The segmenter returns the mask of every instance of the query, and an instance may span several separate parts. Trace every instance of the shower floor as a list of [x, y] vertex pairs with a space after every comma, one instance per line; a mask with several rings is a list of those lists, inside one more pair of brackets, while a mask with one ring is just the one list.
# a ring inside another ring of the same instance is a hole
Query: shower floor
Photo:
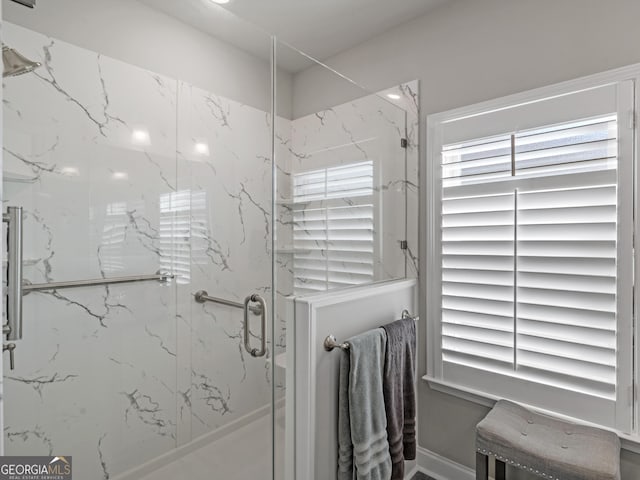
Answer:
[[[240, 480], [269, 478], [271, 467], [271, 418], [268, 414], [242, 427], [220, 439], [202, 447], [167, 465], [139, 479], [141, 480]], [[277, 451], [282, 452], [285, 446], [284, 410], [278, 416], [276, 423], [276, 433]], [[276, 467], [276, 479], [284, 479], [282, 461], [278, 461]]]

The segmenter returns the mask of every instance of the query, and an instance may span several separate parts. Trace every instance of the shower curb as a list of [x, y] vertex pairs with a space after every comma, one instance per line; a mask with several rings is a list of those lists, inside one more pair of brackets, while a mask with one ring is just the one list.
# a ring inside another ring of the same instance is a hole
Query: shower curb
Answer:
[[[124, 472], [111, 478], [111, 480], [137, 480], [177, 460], [194, 451], [220, 439], [242, 427], [243, 427], [271, 413], [271, 405], [268, 404], [245, 415], [232, 422], [209, 433], [203, 435], [189, 442], [150, 460], [139, 466]], [[276, 402], [276, 409], [284, 405], [284, 399], [281, 399]]]

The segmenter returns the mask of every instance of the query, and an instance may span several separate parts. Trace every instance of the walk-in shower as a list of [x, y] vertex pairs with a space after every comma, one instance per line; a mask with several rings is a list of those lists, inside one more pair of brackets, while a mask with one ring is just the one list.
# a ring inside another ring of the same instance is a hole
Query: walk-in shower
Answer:
[[[416, 226], [405, 218], [417, 195], [416, 90], [410, 85], [391, 88], [401, 99], [393, 103], [383, 94], [368, 92], [276, 38], [230, 14], [207, 0], [181, 1], [179, 21], [170, 10], [176, 3], [163, 0], [57, 0], [29, 9], [3, 1], [3, 41], [22, 57], [10, 59], [4, 73], [42, 69], [3, 84], [3, 205], [10, 208], [5, 225], [10, 243], [3, 245], [6, 342], [15, 346], [4, 355], [2, 394], [4, 455], [71, 455], [76, 478], [130, 480], [271, 478], [294, 480], [295, 450], [294, 342], [296, 298], [367, 283], [415, 275]], [[314, 94], [300, 95], [304, 72], [316, 72], [322, 80]], [[202, 33], [202, 19], [225, 24], [217, 38]]]

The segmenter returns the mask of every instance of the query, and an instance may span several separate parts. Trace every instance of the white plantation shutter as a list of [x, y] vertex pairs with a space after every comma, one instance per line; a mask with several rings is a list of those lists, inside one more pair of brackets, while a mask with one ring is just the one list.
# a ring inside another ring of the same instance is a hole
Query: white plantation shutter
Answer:
[[445, 381], [583, 419], [628, 430], [632, 421], [626, 388], [631, 384], [631, 353], [623, 347], [630, 332], [630, 303], [631, 269], [624, 268], [624, 262], [631, 262], [630, 234], [633, 221], [631, 213], [630, 158], [619, 157], [622, 127], [615, 103], [599, 115], [525, 129], [441, 146], [440, 248], [440, 377]]
[[294, 174], [293, 232], [294, 260], [294, 288], [296, 293], [307, 293], [370, 282], [374, 275], [374, 214], [373, 191], [373, 161], [368, 161]]
[[517, 276], [517, 317], [516, 364], [519, 370], [537, 378], [545, 378], [549, 383], [612, 399], [615, 399], [616, 369], [616, 317], [617, 205], [616, 184], [603, 184], [576, 188], [522, 193], [518, 195]]
[[481, 365], [488, 369], [501, 370], [509, 369], [513, 360], [513, 330], [514, 296], [513, 292], [514, 266], [514, 193], [501, 195], [460, 197], [444, 199], [442, 205], [442, 346], [443, 361], [464, 364]]

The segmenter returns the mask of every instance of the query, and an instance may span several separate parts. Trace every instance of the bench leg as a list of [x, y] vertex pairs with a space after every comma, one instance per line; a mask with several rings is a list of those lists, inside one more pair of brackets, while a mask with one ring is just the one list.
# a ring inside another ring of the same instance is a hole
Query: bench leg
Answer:
[[488, 468], [489, 464], [488, 460], [488, 456], [483, 454], [479, 452], [476, 452], [476, 480], [488, 480], [489, 476], [488, 475]]
[[500, 460], [496, 459], [495, 460], [495, 480], [505, 480], [506, 478], [506, 466], [504, 462]]

